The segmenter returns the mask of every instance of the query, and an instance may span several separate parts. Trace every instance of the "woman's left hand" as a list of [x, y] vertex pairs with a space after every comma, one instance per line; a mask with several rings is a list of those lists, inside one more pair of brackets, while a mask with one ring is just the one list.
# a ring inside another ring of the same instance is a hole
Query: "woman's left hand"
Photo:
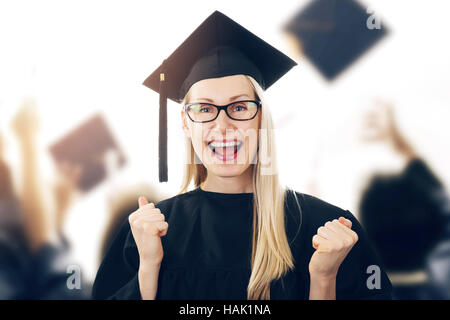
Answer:
[[352, 222], [344, 217], [340, 217], [339, 220], [328, 221], [325, 225], [319, 228], [316, 235], [312, 237], [313, 246], [316, 250], [312, 256], [309, 265], [309, 271], [311, 276], [329, 279], [336, 277], [339, 267], [358, 239], [357, 233], [351, 230]]

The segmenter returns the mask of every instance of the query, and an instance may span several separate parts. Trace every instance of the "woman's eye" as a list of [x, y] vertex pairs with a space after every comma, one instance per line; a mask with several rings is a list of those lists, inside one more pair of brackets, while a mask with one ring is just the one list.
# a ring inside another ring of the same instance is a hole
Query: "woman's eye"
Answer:
[[211, 109], [211, 107], [207, 106], [203, 106], [205, 107], [201, 107], [199, 110], [199, 112], [206, 113], [213, 111]]
[[247, 109], [248, 108], [244, 105], [235, 105], [237, 106], [233, 106], [232, 110], [236, 112], [242, 111], [246, 111]]
[[212, 112], [211, 107], [206, 105], [196, 104], [197, 105], [192, 105], [189, 110], [195, 113], [207, 113]]

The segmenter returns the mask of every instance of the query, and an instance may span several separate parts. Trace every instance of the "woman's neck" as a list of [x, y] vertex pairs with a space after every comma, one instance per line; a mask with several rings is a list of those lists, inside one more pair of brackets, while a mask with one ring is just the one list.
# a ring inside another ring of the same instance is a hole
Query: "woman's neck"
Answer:
[[251, 167], [249, 167], [244, 173], [239, 176], [231, 177], [224, 177], [218, 176], [208, 172], [207, 177], [201, 185], [201, 189], [205, 191], [217, 192], [222, 193], [253, 193], [252, 172]]

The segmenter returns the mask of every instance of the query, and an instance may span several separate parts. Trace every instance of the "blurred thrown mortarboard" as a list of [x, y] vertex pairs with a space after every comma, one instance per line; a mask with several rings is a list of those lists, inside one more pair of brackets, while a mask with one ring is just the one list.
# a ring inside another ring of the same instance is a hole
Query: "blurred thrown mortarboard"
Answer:
[[354, 0], [313, 0], [297, 14], [285, 25], [284, 29], [296, 41], [301, 53], [306, 56], [327, 80], [332, 80], [361, 56], [365, 52], [388, 33], [386, 27], [380, 23], [379, 19]]
[[[116, 169], [124, 165], [125, 158], [115, 141], [105, 121], [101, 115], [97, 114], [75, 129], [70, 133], [50, 147], [50, 151], [56, 162], [63, 163], [68, 163], [73, 166], [79, 166], [81, 169], [81, 176], [78, 181], [78, 188], [83, 191], [88, 191], [107, 177], [108, 165], [117, 166]], [[107, 157], [110, 155], [114, 156], [114, 159]], [[114, 161], [114, 163], [108, 163], [108, 161]]]
[[167, 98], [179, 103], [181, 102], [192, 85], [200, 80], [242, 74], [251, 76], [259, 83], [264, 90], [268, 88], [293, 67], [297, 63], [219, 11], [215, 11], [142, 83], [160, 94], [159, 139], [159, 182], [168, 181], [167, 170]]

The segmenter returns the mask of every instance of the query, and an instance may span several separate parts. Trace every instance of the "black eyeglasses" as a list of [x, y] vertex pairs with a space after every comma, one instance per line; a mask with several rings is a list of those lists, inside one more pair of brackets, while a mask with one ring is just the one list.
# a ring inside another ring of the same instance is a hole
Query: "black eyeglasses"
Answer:
[[194, 103], [186, 104], [184, 108], [186, 113], [193, 122], [203, 123], [213, 121], [217, 118], [221, 110], [224, 110], [228, 117], [233, 120], [241, 121], [245, 121], [253, 119], [257, 115], [258, 111], [261, 107], [261, 102], [254, 100], [245, 100], [233, 102], [227, 105], [219, 106], [209, 103], [198, 102]]

